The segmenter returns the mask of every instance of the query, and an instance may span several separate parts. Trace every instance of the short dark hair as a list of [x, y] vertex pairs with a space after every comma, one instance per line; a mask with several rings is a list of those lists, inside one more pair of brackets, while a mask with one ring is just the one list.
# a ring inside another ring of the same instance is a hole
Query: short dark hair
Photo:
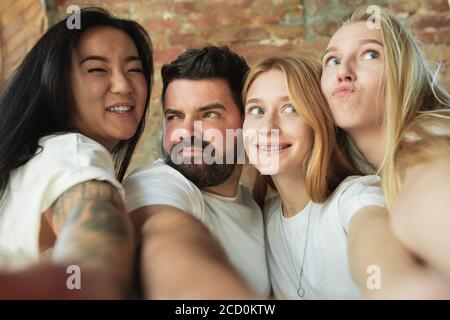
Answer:
[[45, 33], [28, 53], [9, 80], [0, 95], [0, 110], [2, 114], [0, 120], [0, 199], [7, 186], [11, 172], [33, 158], [40, 147], [38, 140], [44, 136], [75, 131], [71, 123], [75, 109], [75, 105], [70, 80], [72, 54], [82, 34], [94, 27], [101, 27], [106, 26], [115, 28], [124, 32], [132, 39], [136, 47], [143, 66], [143, 71], [148, 87], [144, 114], [133, 137], [119, 142], [112, 151], [118, 180], [122, 180], [130, 162], [133, 152], [145, 126], [145, 118], [148, 108], [153, 80], [153, 52], [150, 38], [145, 29], [136, 22], [117, 18], [104, 9], [94, 7], [81, 9], [80, 13], [81, 29], [69, 29], [66, 24], [68, 17], [58, 22]]
[[219, 79], [223, 80], [228, 84], [234, 100], [239, 109], [241, 116], [244, 114], [244, 105], [242, 99], [242, 91], [246, 76], [250, 68], [243, 57], [233, 52], [226, 46], [217, 47], [209, 45], [201, 49], [191, 49], [186, 51], [169, 64], [163, 65], [161, 73], [163, 83], [162, 96], [162, 103], [164, 108], [165, 102], [165, 96], [167, 88], [171, 81], [178, 79], [189, 79], [193, 80], [210, 79]]

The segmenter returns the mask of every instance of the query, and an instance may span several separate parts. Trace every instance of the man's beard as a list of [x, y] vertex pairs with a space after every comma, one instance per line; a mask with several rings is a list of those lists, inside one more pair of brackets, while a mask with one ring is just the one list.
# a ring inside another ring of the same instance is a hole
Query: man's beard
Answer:
[[[236, 164], [237, 156], [235, 151], [233, 161], [230, 165], [226, 163], [226, 154], [223, 155], [222, 163], [218, 163], [214, 162], [210, 164], [205, 163], [203, 157], [205, 148], [211, 145], [205, 141], [198, 142], [195, 144], [188, 141], [186, 142], [182, 141], [172, 147], [171, 153], [169, 153], [163, 148], [163, 155], [165, 163], [178, 171], [199, 188], [215, 186], [222, 184], [230, 178], [234, 171]], [[172, 150], [177, 150], [176, 147], [184, 143], [187, 147], [197, 145], [202, 147], [202, 161], [198, 164], [199, 160], [194, 157], [189, 158], [189, 162], [184, 159], [180, 159], [178, 154], [174, 155], [177, 163], [174, 162], [171, 156]], [[216, 150], [214, 149], [210, 154], [214, 156]]]

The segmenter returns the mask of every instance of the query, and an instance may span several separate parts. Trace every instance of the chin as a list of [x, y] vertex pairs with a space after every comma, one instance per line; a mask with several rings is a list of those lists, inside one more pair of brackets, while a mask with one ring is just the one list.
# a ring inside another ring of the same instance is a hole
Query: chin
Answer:
[[333, 116], [333, 121], [335, 125], [341, 129], [346, 130], [350, 130], [358, 126], [359, 124], [359, 122], [355, 120], [357, 119], [352, 119], [352, 115], [346, 114], [348, 115], [342, 114], [338, 115], [340, 116]]
[[122, 134], [118, 135], [117, 135], [116, 139], [121, 140], [128, 140], [132, 138], [136, 132], [137, 131], [132, 131], [134, 132], [123, 132]]
[[272, 163], [258, 163], [255, 167], [259, 172], [262, 175], [266, 175], [273, 176], [289, 172], [286, 168], [279, 163], [274, 162]]

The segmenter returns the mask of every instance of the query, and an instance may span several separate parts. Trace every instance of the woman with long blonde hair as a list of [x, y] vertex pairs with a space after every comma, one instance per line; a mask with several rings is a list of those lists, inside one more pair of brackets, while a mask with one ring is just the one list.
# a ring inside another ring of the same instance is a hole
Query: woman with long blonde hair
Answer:
[[396, 235], [426, 266], [426, 270], [443, 277], [443, 282], [450, 288], [450, 255], [447, 247], [450, 242], [450, 141], [450, 95], [437, 81], [437, 77], [430, 64], [424, 57], [418, 42], [408, 25], [404, 23], [390, 10], [363, 6], [357, 9], [332, 37], [322, 59], [321, 87], [329, 105], [336, 125], [342, 129], [341, 142], [358, 167], [370, 168], [381, 175], [382, 187], [391, 216], [390, 222]]
[[[387, 216], [378, 176], [359, 176], [338, 147], [334, 125], [325, 100], [320, 89], [320, 64], [305, 58], [268, 58], [252, 68], [243, 90], [243, 96], [245, 104], [244, 143], [250, 161], [264, 177], [264, 180], [279, 194], [263, 203], [267, 242], [266, 251], [273, 290], [276, 298], [301, 299], [357, 299], [367, 295], [371, 289], [381, 290], [375, 281], [374, 286], [367, 286], [368, 272], [373, 265], [383, 270], [383, 277], [393, 281], [384, 288], [385, 295], [397, 296], [393, 288], [397, 287], [393, 274], [398, 275], [399, 270], [409, 272], [415, 268], [415, 262], [397, 241], [391, 232], [387, 223]], [[255, 187], [259, 200], [263, 200], [267, 185], [259, 181]], [[385, 247], [382, 253], [373, 244], [383, 243]], [[359, 266], [350, 272], [349, 262]], [[386, 256], [395, 256], [396, 260], [386, 259]], [[354, 283], [352, 278], [366, 280]]]

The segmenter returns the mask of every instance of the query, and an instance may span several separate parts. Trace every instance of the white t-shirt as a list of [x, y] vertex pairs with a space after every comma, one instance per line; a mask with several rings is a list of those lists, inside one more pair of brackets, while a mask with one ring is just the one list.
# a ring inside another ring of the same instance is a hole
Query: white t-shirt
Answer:
[[129, 212], [145, 206], [156, 205], [166, 205], [174, 207], [194, 216], [204, 223], [221, 244], [231, 262], [249, 284], [258, 294], [266, 296], [270, 294], [270, 284], [265, 253], [263, 217], [260, 208], [253, 199], [250, 192], [247, 188], [240, 186], [236, 196], [232, 198], [217, 195], [201, 191], [194, 184], [173, 168], [165, 164], [163, 160], [158, 159], [150, 166], [139, 168], [129, 175], [123, 184], [126, 191], [126, 205]]
[[34, 261], [39, 260], [39, 236], [41, 221], [41, 215], [66, 191], [77, 184], [91, 180], [107, 181], [116, 187], [124, 199], [124, 192], [122, 187], [115, 177], [112, 158], [107, 149], [97, 142], [87, 137], [77, 133], [64, 134], [47, 136], [40, 139], [39, 144], [43, 148], [31, 160], [11, 173], [8, 185], [0, 202], [0, 247], [10, 256], [25, 257]]
[[272, 286], [276, 297], [282, 299], [301, 299], [296, 292], [299, 287], [299, 274], [301, 269], [307, 230], [309, 211], [310, 213], [310, 224], [304, 265], [302, 283], [305, 293], [303, 299], [361, 299], [362, 297], [350, 274], [347, 250], [347, 234], [351, 218], [361, 208], [374, 205], [385, 207], [384, 200], [379, 184], [380, 180], [378, 176], [353, 176], [345, 179], [324, 204], [320, 204], [310, 201], [302, 211], [290, 218], [285, 218], [282, 214], [281, 202], [278, 196], [267, 200], [264, 208], [267, 242], [267, 256]]

